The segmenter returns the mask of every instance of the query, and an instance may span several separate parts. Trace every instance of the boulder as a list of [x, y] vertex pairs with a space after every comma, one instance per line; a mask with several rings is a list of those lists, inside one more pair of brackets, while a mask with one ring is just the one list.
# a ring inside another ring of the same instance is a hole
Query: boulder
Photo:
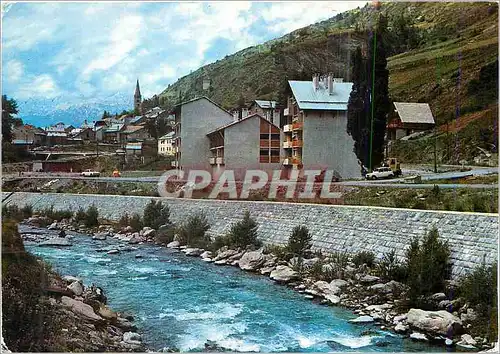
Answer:
[[409, 326], [402, 324], [404, 323], [399, 322], [395, 327], [394, 329], [396, 333], [404, 333], [408, 331], [409, 330]]
[[250, 271], [254, 271], [260, 267], [265, 263], [266, 259], [267, 258], [263, 255], [262, 250], [258, 250], [256, 251], [246, 252], [240, 259], [238, 264], [241, 269], [244, 270]]
[[180, 247], [180, 242], [178, 241], [173, 241], [169, 243], [168, 243], [166, 247], [169, 248], [176, 248]]
[[203, 249], [197, 248], [187, 248], [182, 251], [182, 252], [186, 254], [186, 256], [191, 256], [196, 257], [201, 255], [204, 251]]
[[203, 259], [208, 259], [212, 257], [212, 252], [208, 251], [203, 252], [200, 256]]
[[402, 314], [402, 315], [395, 316], [393, 319], [393, 324], [396, 324], [403, 321], [407, 319], [407, 318], [406, 314]]
[[126, 319], [121, 317], [117, 317], [116, 322], [116, 326], [121, 329], [127, 331], [133, 331], [137, 330], [137, 327], [131, 323], [131, 322]]
[[269, 275], [276, 267], [274, 265], [268, 266], [264, 265], [259, 271], [261, 275]]
[[62, 280], [66, 282], [68, 285], [74, 282], [82, 282], [82, 280], [76, 277], [68, 275], [62, 277]]
[[341, 300], [339, 296], [331, 294], [327, 295], [324, 295], [324, 298], [329, 302], [335, 305], [339, 304]]
[[440, 302], [440, 301], [448, 299], [447, 298], [447, 296], [443, 293], [436, 293], [430, 296], [429, 295], [429, 300], [436, 302]]
[[463, 322], [472, 322], [476, 320], [477, 318], [477, 313], [471, 308], [467, 308], [466, 312], [461, 315], [461, 317], [460, 317]]
[[414, 332], [409, 335], [410, 339], [417, 341], [428, 341], [427, 337], [424, 334], [416, 332]]
[[156, 231], [154, 229], [150, 228], [146, 230], [143, 230], [143, 237], [147, 239], [152, 238], [156, 235]]
[[92, 307], [80, 301], [75, 300], [66, 296], [62, 296], [61, 301], [62, 305], [70, 309], [74, 313], [82, 316], [86, 319], [93, 321], [102, 321], [103, 319], [95, 313]]
[[453, 334], [461, 330], [462, 321], [457, 317], [444, 310], [436, 311], [426, 311], [418, 309], [411, 309], [407, 314], [407, 324], [416, 329], [429, 333], [444, 335], [447, 335], [451, 328]]
[[362, 284], [372, 284], [379, 281], [380, 279], [379, 277], [371, 275], [365, 275], [359, 279]]
[[394, 289], [400, 289], [404, 286], [402, 284], [396, 281], [392, 280], [390, 282], [378, 284], [373, 285], [369, 287], [370, 289], [378, 293], [384, 294], [388, 294], [393, 292]]
[[108, 235], [108, 233], [106, 232], [99, 232], [101, 233], [97, 233], [91, 238], [94, 240], [106, 240], [106, 239]]
[[141, 337], [138, 333], [132, 332], [125, 332], [123, 335], [123, 341], [126, 343], [136, 345], [141, 345]]
[[224, 259], [219, 260], [215, 261], [214, 260], [214, 264], [219, 265], [226, 265], [227, 263], [228, 262]]
[[59, 229], [58, 223], [56, 222], [54, 222], [46, 228], [49, 230], [55, 230]]
[[121, 252], [117, 249], [113, 249], [106, 252], [106, 253], [110, 255], [114, 254], [118, 254]]
[[349, 284], [346, 280], [340, 279], [335, 279], [330, 282], [330, 286], [332, 286], [341, 289], [345, 287]]
[[117, 314], [108, 307], [105, 305], [101, 305], [98, 311], [98, 314], [102, 317], [110, 321], [115, 321], [117, 318]]
[[370, 316], [363, 315], [349, 321], [349, 322], [354, 323], [370, 323], [374, 322], [374, 319]]
[[238, 252], [239, 251], [227, 249], [229, 250], [223, 250], [225, 248], [221, 248], [217, 253], [217, 256], [213, 259], [216, 261], [222, 260], [238, 254]]
[[67, 286], [67, 289], [73, 292], [76, 296], [80, 296], [82, 295], [84, 290], [83, 285], [81, 281], [78, 280], [71, 283], [71, 284]]
[[318, 294], [323, 296], [330, 295], [336, 295], [340, 293], [340, 288], [333, 286], [327, 282], [325, 281], [317, 281], [312, 285], [312, 290], [316, 291]]
[[459, 343], [467, 345], [475, 346], [477, 345], [477, 341], [473, 339], [471, 335], [467, 334], [463, 334], [461, 337], [461, 341], [456, 345], [459, 345]]
[[42, 242], [37, 245], [42, 247], [47, 246], [53, 246], [57, 247], [64, 246], [72, 246], [71, 242], [68, 239], [59, 237], [56, 237]]
[[286, 266], [282, 265], [278, 265], [270, 274], [270, 278], [280, 283], [285, 283], [298, 279], [299, 276], [297, 272]]

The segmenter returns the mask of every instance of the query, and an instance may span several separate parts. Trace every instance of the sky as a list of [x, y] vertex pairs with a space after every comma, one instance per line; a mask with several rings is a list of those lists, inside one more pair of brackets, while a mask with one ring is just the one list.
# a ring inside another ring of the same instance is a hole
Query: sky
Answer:
[[248, 2], [242, 1], [220, 2], [8, 2], [2, 2], [2, 93], [19, 102], [19, 115], [25, 122], [40, 125], [56, 120], [81, 121], [84, 115], [92, 116], [106, 108], [118, 111], [132, 108], [135, 83], [139, 78], [143, 99], [160, 93], [179, 78], [202, 66], [245, 48], [276, 38], [297, 29], [334, 16], [338, 13], [364, 5], [367, 1], [271, 2]]

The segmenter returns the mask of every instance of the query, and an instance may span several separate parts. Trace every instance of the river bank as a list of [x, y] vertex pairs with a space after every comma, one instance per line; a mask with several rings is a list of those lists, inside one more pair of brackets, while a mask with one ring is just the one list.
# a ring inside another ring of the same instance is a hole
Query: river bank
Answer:
[[[198, 258], [218, 266], [231, 265], [250, 272], [269, 276], [275, 282], [286, 285], [291, 289], [302, 294], [306, 300], [320, 304], [342, 306], [353, 311], [358, 317], [350, 319], [355, 326], [374, 325], [383, 331], [389, 330], [416, 341], [433, 342], [434, 348], [444, 350], [458, 345], [463, 350], [487, 349], [491, 347], [481, 338], [475, 338], [463, 333], [469, 325], [467, 316], [472, 317], [474, 312], [460, 306], [460, 300], [449, 300], [445, 294], [435, 294], [435, 301], [444, 308], [440, 311], [422, 311], [415, 309], [401, 313], [399, 296], [404, 292], [404, 286], [395, 282], [383, 283], [380, 278], [370, 275], [367, 269], [357, 269], [349, 265], [346, 269], [348, 273], [346, 279], [336, 279], [330, 282], [320, 281], [310, 278], [300, 279], [299, 274], [292, 269], [294, 265], [276, 261], [276, 257], [271, 254], [265, 254], [262, 250], [246, 252], [241, 250], [222, 249], [213, 254], [207, 251], [180, 246], [174, 242], [168, 245], [173, 251]], [[104, 254], [115, 255], [125, 252], [139, 252], [140, 247], [135, 244], [154, 244], [155, 230], [147, 228], [139, 233], [115, 231], [113, 227], [103, 225], [92, 234], [95, 242], [112, 239], [123, 243], [120, 247], [106, 247], [95, 250]], [[50, 225], [51, 229], [63, 229], [91, 233], [91, 231], [62, 222]], [[459, 310], [453, 313], [443, 310], [451, 305]], [[391, 343], [380, 341], [376, 346], [383, 347]], [[307, 260], [312, 264], [315, 260]], [[53, 240], [47, 243], [55, 244]], [[137, 260], [142, 256], [137, 254]]]

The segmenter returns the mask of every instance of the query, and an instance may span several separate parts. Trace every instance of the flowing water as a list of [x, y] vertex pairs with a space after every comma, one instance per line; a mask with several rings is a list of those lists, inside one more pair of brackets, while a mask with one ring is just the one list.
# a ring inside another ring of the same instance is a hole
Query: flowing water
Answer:
[[[445, 347], [437, 347], [413, 342], [398, 335], [383, 331], [372, 325], [356, 325], [348, 322], [354, 315], [348, 310], [316, 304], [294, 291], [274, 283], [266, 277], [245, 272], [233, 267], [208, 264], [197, 258], [188, 257], [181, 253], [153, 245], [140, 245], [128, 252], [112, 255], [95, 251], [103, 247], [118, 248], [125, 245], [113, 239], [94, 241], [88, 236], [75, 236], [72, 240], [74, 246], [66, 248], [40, 247], [26, 242], [26, 249], [50, 262], [60, 274], [78, 276], [88, 285], [94, 283], [104, 289], [113, 310], [132, 314], [147, 346], [152, 350], [160, 350], [165, 347], [175, 347], [183, 351], [203, 351], [207, 340], [215, 341], [218, 345], [236, 351], [289, 352], [374, 351], [444, 351]], [[144, 258], [135, 258], [138, 253]]]

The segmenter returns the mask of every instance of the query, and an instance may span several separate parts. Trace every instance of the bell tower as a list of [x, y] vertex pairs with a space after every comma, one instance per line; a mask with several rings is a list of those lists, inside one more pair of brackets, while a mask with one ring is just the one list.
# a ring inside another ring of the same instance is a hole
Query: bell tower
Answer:
[[136, 87], [134, 95], [134, 109], [136, 112], [140, 112], [141, 107], [142, 97], [140, 91], [139, 82], [137, 78], [137, 80]]

